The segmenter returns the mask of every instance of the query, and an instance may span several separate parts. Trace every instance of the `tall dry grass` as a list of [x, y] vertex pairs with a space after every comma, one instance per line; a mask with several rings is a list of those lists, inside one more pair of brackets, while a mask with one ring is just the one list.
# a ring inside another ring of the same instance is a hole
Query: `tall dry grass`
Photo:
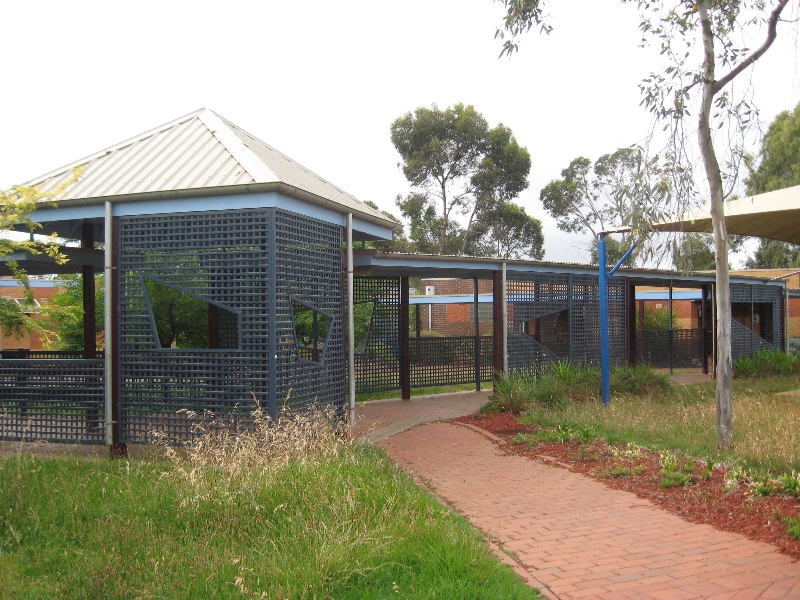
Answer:
[[800, 469], [800, 395], [795, 396], [771, 393], [775, 385], [755, 386], [751, 384], [735, 386], [733, 410], [734, 450], [721, 452], [716, 446], [716, 402], [713, 382], [688, 386], [677, 386], [673, 389], [641, 396], [615, 395], [609, 408], [604, 409], [599, 402], [570, 402], [559, 408], [546, 408], [532, 404], [526, 419], [552, 428], [560, 424], [574, 428], [591, 426], [602, 436], [614, 442], [630, 442], [659, 449], [681, 451], [701, 457], [712, 456], [722, 461], [778, 473], [785, 473]]

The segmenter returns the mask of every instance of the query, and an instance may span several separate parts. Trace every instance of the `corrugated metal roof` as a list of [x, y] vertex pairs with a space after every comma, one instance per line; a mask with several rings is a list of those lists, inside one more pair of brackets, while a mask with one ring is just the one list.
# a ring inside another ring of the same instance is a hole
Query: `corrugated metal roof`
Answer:
[[44, 191], [52, 190], [70, 178], [77, 167], [84, 169], [78, 182], [70, 186], [56, 200], [89, 199], [172, 191], [271, 183], [280, 183], [341, 207], [342, 212], [354, 211], [390, 228], [395, 224], [377, 211], [212, 111], [204, 108], [30, 181], [25, 185], [38, 186]]

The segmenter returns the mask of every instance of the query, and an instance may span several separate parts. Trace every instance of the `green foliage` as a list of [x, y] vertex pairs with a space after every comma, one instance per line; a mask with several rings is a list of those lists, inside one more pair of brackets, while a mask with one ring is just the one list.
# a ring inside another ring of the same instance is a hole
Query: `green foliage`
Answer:
[[[562, 178], [550, 182], [540, 191], [540, 198], [546, 211], [557, 221], [558, 228], [566, 232], [589, 233], [595, 238], [599, 232], [613, 227], [630, 226], [637, 228], [645, 205], [651, 208], [661, 204], [669, 198], [667, 184], [662, 181], [655, 185], [650, 185], [650, 180], [658, 177], [652, 170], [653, 166], [645, 160], [642, 150], [637, 148], [621, 148], [612, 153], [603, 155], [593, 165], [589, 158], [577, 157], [561, 173]], [[621, 240], [606, 238], [608, 262], [614, 264], [625, 254], [634, 239], [630, 234], [624, 234]], [[597, 265], [597, 249], [592, 247], [592, 259]], [[630, 259], [634, 263], [639, 253], [637, 248]]]
[[800, 476], [797, 471], [794, 471], [781, 475], [778, 480], [781, 489], [785, 495], [793, 496], [797, 497], [800, 496]]
[[537, 592], [519, 581], [511, 570], [492, 557], [482, 536], [463, 519], [421, 491], [408, 476], [391, 463], [382, 450], [359, 444], [343, 444], [333, 447], [308, 452], [303, 460], [278, 461], [267, 473], [249, 463], [66, 460], [20, 457], [0, 459], [0, 512], [3, 516], [0, 540], [0, 596], [7, 598], [339, 598], [385, 598], [395, 596], [422, 598], [538, 598]]
[[[791, 111], [784, 111], [777, 115], [769, 127], [761, 142], [759, 165], [754, 170], [751, 159], [748, 163], [750, 175], [746, 181], [747, 193], [752, 195], [782, 189], [800, 184], [800, 103]], [[753, 256], [748, 257], [745, 264], [747, 268], [784, 268], [797, 267], [800, 262], [800, 247], [776, 240], [761, 239]]]
[[695, 271], [710, 270], [715, 269], [716, 261], [713, 244], [713, 239], [710, 234], [694, 233], [685, 233], [678, 238], [673, 245], [672, 256], [672, 261], [675, 268], [682, 272], [691, 273]]
[[[8, 191], [0, 191], [0, 233], [21, 227], [33, 235], [42, 226], [32, 219], [31, 215], [36, 209], [38, 204], [54, 199], [77, 180], [82, 171], [76, 168], [72, 177], [61, 185], [47, 192], [43, 192], [38, 187], [14, 186]], [[19, 252], [25, 252], [39, 255], [43, 254], [52, 258], [56, 264], [63, 264], [68, 260], [59, 250], [57, 237], [53, 235], [43, 241], [27, 240], [18, 240], [10, 237], [0, 236], [0, 258]], [[36, 323], [25, 315], [25, 307], [12, 302], [0, 302], [0, 322], [6, 333], [21, 334], [24, 329], [33, 329]], [[12, 274], [24, 287], [25, 306], [33, 306], [34, 300], [30, 287], [27, 273], [14, 259], [5, 262]]]
[[[540, 223], [519, 207], [512, 208], [511, 202], [527, 187], [531, 161], [528, 151], [519, 145], [510, 129], [501, 124], [491, 129], [484, 117], [472, 106], [459, 103], [442, 110], [435, 105], [430, 108], [420, 107], [396, 119], [391, 125], [391, 140], [402, 159], [401, 169], [413, 188], [406, 198], [398, 197], [397, 203], [402, 215], [410, 222], [410, 250], [425, 253], [471, 255], [493, 251], [511, 256], [525, 255], [541, 257], [542, 236]], [[455, 217], [460, 214], [467, 219], [463, 227]]]
[[766, 473], [758, 472], [753, 474], [752, 492], [757, 496], [766, 497], [774, 496], [779, 490], [778, 484]]
[[209, 348], [208, 303], [198, 298], [171, 287], [150, 279], [146, 279], [145, 284], [161, 348]]
[[[670, 329], [670, 312], [668, 308], [656, 309], [646, 304], [644, 306], [644, 328], [648, 331], [666, 331]], [[677, 315], [673, 310], [672, 317], [671, 329], [677, 329]], [[636, 314], [635, 318], [637, 323], [639, 322], [639, 306], [637, 302], [636, 310]]]
[[617, 394], [625, 394], [637, 396], [656, 394], [670, 390], [672, 385], [667, 374], [657, 371], [646, 365], [638, 365], [632, 366], [620, 365], [613, 368], [611, 374], [611, 383], [613, 391]]
[[[43, 319], [41, 325], [53, 334], [49, 344], [55, 350], [81, 351], [83, 347], [83, 306], [82, 277], [77, 275], [63, 275], [62, 279], [63, 283], [59, 292], [48, 302], [43, 304], [41, 312]], [[95, 326], [98, 333], [104, 331], [104, 282], [102, 274], [95, 277]]]
[[661, 474], [662, 477], [659, 483], [662, 487], [684, 487], [690, 484], [692, 480], [691, 475], [679, 471], [663, 470]]
[[797, 539], [800, 539], [800, 521], [796, 518], [784, 518], [783, 521], [787, 527], [786, 532], [791, 536]]
[[758, 167], [752, 171], [746, 181], [748, 194], [757, 194], [782, 189], [800, 184], [800, 102], [792, 111], [784, 111], [776, 116], [762, 139], [760, 151], [760, 161]]
[[495, 384], [495, 391], [490, 404], [496, 407], [496, 411], [507, 412], [514, 414], [518, 414], [526, 408], [530, 400], [529, 390], [531, 383], [528, 378], [507, 376], [503, 376], [498, 379]]
[[779, 376], [788, 376], [800, 372], [800, 356], [785, 353], [778, 350], [760, 350], [751, 356], [739, 358], [733, 365], [734, 377], [743, 379], [768, 378]]
[[800, 264], [800, 247], [782, 241], [774, 240], [760, 239], [759, 244], [753, 255], [748, 257], [745, 261], [745, 267], [749, 269], [774, 269], [798, 267]]
[[11, 300], [4, 298], [0, 298], [0, 325], [5, 335], [12, 335], [20, 337], [26, 329], [30, 329], [32, 326], [31, 319], [28, 318], [23, 307]]
[[617, 465], [603, 473], [607, 476], [613, 478], [624, 478], [632, 476], [634, 472], [632, 468], [621, 465]]

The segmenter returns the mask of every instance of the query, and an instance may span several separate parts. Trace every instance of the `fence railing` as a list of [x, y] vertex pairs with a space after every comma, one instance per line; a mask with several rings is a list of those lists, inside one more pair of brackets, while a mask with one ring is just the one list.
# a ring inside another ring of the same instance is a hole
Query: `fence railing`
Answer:
[[418, 387], [462, 384], [476, 381], [476, 367], [481, 381], [491, 380], [493, 375], [492, 353], [493, 349], [493, 340], [491, 336], [482, 336], [477, 338], [479, 346], [476, 365], [476, 339], [473, 335], [463, 337], [423, 337], [410, 339], [411, 387]]
[[702, 367], [704, 359], [703, 336], [706, 336], [705, 353], [710, 356], [712, 348], [712, 337], [710, 332], [705, 332], [700, 329], [674, 329], [670, 330], [640, 330], [636, 332], [636, 355], [637, 363], [647, 364], [656, 368], [681, 368]]
[[[453, 337], [414, 337], [410, 339], [410, 371], [411, 387], [425, 387], [462, 384], [476, 381], [476, 338], [471, 336]], [[357, 393], [400, 390], [399, 350], [395, 344], [374, 344], [355, 356], [355, 376]], [[491, 336], [482, 336], [478, 338], [479, 350], [477, 367], [481, 381], [490, 381], [493, 375], [493, 340]]]
[[[21, 348], [19, 349], [12, 349], [0, 350], [0, 359], [24, 359], [29, 360], [52, 359], [70, 359], [74, 360], [83, 359], [83, 353], [80, 351], [64, 351], [42, 350], [30, 350]], [[103, 358], [103, 352], [96, 352], [96, 358], [100, 359]]]
[[38, 359], [4, 359], [0, 363], [0, 438], [7, 440], [21, 440], [75, 443], [104, 443], [104, 360]]

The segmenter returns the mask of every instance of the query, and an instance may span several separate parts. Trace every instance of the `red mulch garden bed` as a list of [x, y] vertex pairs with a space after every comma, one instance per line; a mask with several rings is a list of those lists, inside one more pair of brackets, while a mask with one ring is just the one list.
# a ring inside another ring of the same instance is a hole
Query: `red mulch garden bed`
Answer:
[[[476, 426], [501, 438], [503, 451], [535, 460], [543, 460], [554, 466], [571, 470], [596, 479], [610, 487], [631, 492], [691, 522], [707, 524], [717, 529], [737, 533], [754, 540], [775, 545], [780, 551], [800, 559], [800, 541], [786, 533], [786, 526], [781, 518], [800, 518], [800, 501], [796, 498], [773, 496], [767, 497], [755, 496], [747, 485], [742, 484], [730, 491], [723, 490], [727, 469], [717, 464], [709, 478], [704, 478], [705, 464], [698, 464], [692, 476], [691, 483], [685, 486], [667, 487], [661, 486], [662, 472], [659, 453], [643, 450], [639, 458], [615, 456], [606, 441], [596, 441], [588, 444], [536, 441], [529, 443], [512, 443], [517, 434], [538, 431], [539, 427], [520, 424], [517, 416], [506, 413], [493, 413], [484, 415], [470, 415], [453, 420]], [[614, 476], [612, 472], [621, 472], [626, 467], [637, 472], [623, 476]]]

